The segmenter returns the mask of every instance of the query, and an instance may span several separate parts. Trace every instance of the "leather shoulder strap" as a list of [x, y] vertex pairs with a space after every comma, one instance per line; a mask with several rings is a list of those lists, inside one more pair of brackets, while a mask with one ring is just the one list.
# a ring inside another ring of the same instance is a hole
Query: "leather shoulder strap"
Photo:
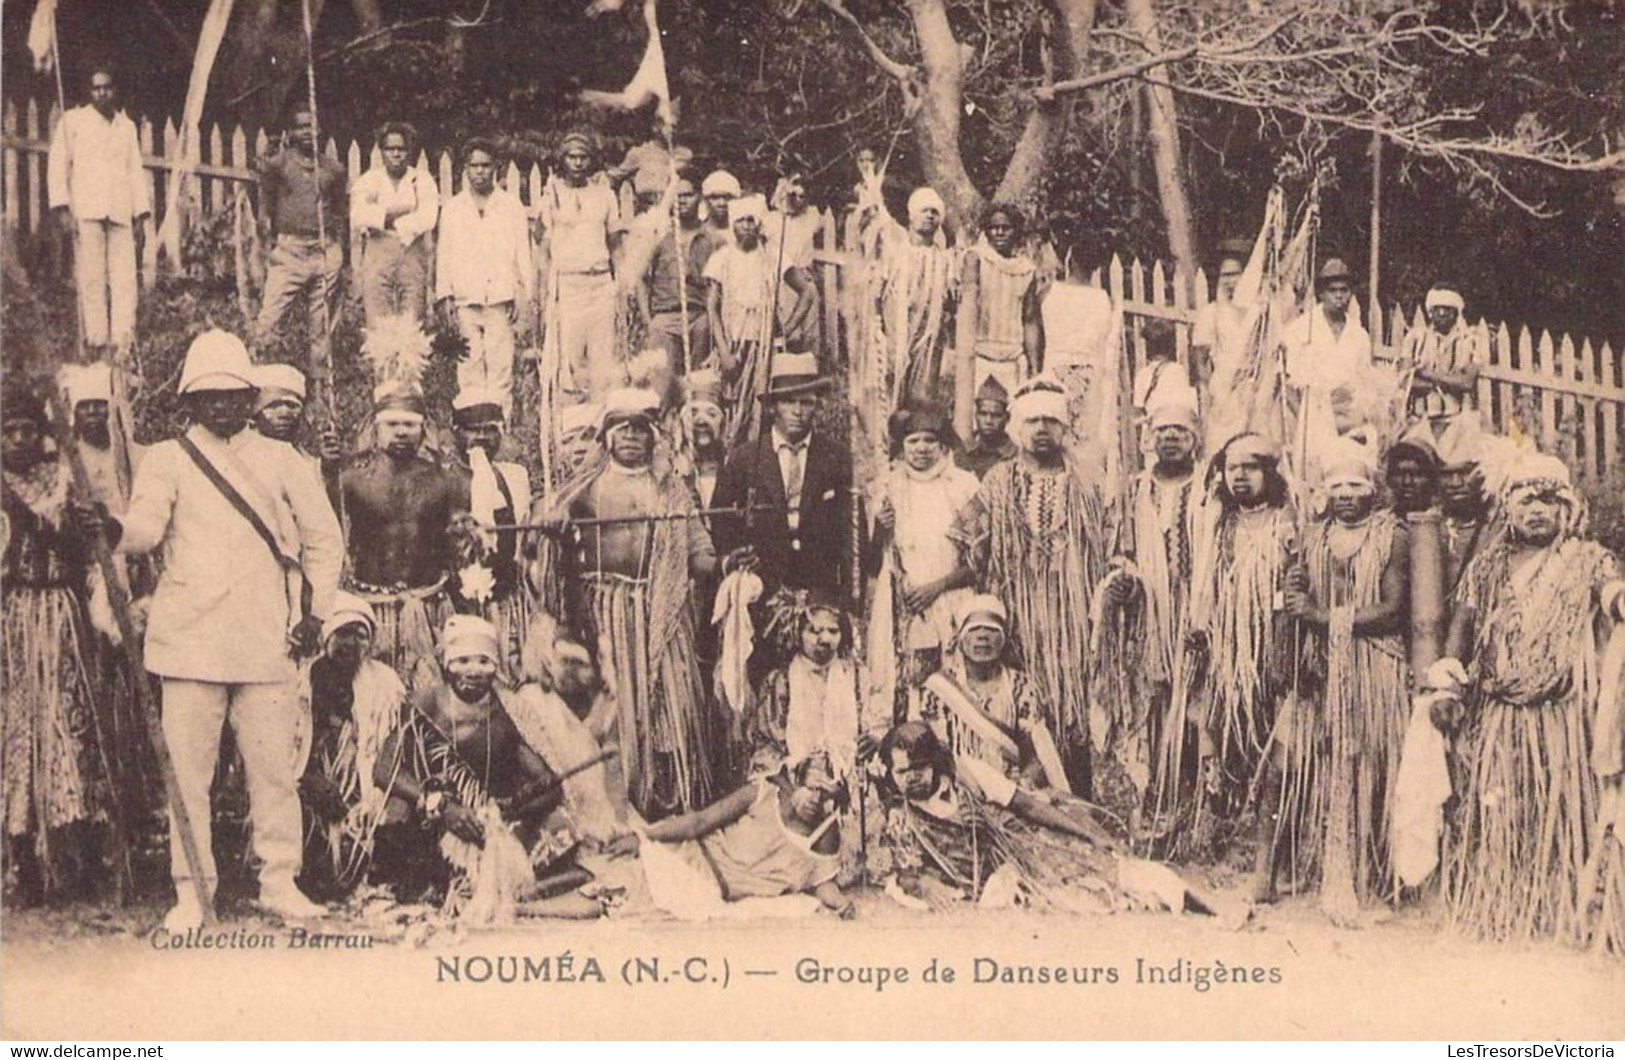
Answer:
[[207, 458], [192, 440], [183, 435], [177, 439], [182, 449], [211, 483], [251, 526], [268, 547], [280, 566], [286, 569], [298, 567], [297, 561], [285, 555], [272, 532], [259, 515], [242, 495]]

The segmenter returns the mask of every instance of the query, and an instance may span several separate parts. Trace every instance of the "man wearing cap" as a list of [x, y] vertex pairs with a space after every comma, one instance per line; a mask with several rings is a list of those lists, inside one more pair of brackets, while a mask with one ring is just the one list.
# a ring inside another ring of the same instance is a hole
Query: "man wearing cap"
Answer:
[[732, 556], [749, 547], [758, 561], [768, 595], [778, 588], [817, 590], [839, 600], [851, 572], [852, 457], [841, 440], [815, 428], [820, 396], [831, 383], [820, 375], [813, 354], [777, 354], [772, 360], [772, 382], [762, 398], [770, 421], [769, 429], [730, 450], [712, 499], [715, 507], [745, 509], [738, 514], [717, 514], [712, 520], [720, 555]]
[[[294, 651], [314, 647], [323, 621], [331, 614], [343, 556], [339, 525], [316, 474], [293, 448], [246, 429], [254, 402], [254, 370], [242, 341], [216, 329], [194, 339], [183, 366], [178, 393], [193, 424], [181, 438], [153, 445], [136, 476], [129, 507], [106, 526], [120, 553], [162, 552], [164, 570], [153, 598], [145, 640], [145, 667], [163, 680], [163, 729], [174, 765], [179, 794], [190, 818], [208, 894], [215, 882], [209, 827], [210, 784], [216, 768], [222, 724], [231, 723], [245, 767], [256, 854], [260, 860], [260, 904], [281, 915], [297, 918], [321, 912], [293, 884], [300, 861], [299, 805], [289, 758], [297, 717]], [[173, 933], [203, 921], [177, 822], [171, 820], [171, 862], [178, 900], [164, 924]]]
[[417, 130], [403, 122], [388, 122], [380, 129], [376, 142], [383, 161], [357, 178], [350, 191], [350, 220], [361, 241], [360, 260], [356, 270], [367, 320], [370, 325], [388, 316], [403, 315], [419, 321], [427, 309], [430, 263], [425, 236], [435, 228], [441, 196], [428, 170], [411, 166], [411, 156], [417, 149]]
[[[708, 289], [705, 271], [711, 254], [721, 243], [708, 232], [699, 212], [700, 198], [690, 177], [677, 176], [670, 219], [660, 218], [661, 228], [638, 287], [640, 311], [649, 328], [648, 342], [664, 348], [677, 371], [686, 363], [694, 367], [708, 362], [711, 350], [711, 333], [707, 302]], [[683, 329], [686, 315], [688, 331], [686, 350]]]
[[440, 217], [434, 294], [443, 319], [455, 325], [468, 344], [468, 355], [457, 364], [458, 387], [481, 386], [496, 392], [504, 415], [511, 409], [515, 330], [530, 302], [535, 271], [528, 219], [517, 195], [495, 184], [499, 155], [493, 142], [476, 137], [463, 148], [464, 188], [447, 202]]
[[340, 591], [322, 630], [322, 653], [301, 668], [299, 700], [302, 712], [296, 759], [300, 793], [306, 818], [304, 870], [300, 882], [311, 893], [334, 900], [343, 899], [366, 875], [371, 862], [372, 840], [384, 804], [384, 791], [373, 778], [383, 743], [399, 722], [407, 691], [394, 670], [371, 655], [377, 622], [370, 605], [356, 596]]
[[393, 381], [382, 384], [373, 395], [376, 448], [340, 475], [340, 488], [347, 519], [350, 586], [376, 608], [378, 624], [377, 645], [380, 656], [410, 680], [421, 662], [432, 657], [436, 613], [444, 606], [442, 590], [455, 562], [451, 532], [457, 514], [469, 511], [468, 483], [453, 472], [439, 466], [422, 452], [426, 426], [425, 402], [420, 390], [412, 383]]
[[452, 908], [467, 907], [480, 848], [505, 840], [517, 840], [535, 875], [570, 867], [573, 838], [550, 827], [547, 819], [564, 799], [555, 772], [522, 738], [505, 708], [507, 695], [497, 683], [499, 644], [494, 626], [475, 615], [449, 615], [440, 633], [439, 678], [412, 691], [407, 711], [380, 748], [372, 778], [386, 793], [382, 821], [376, 830], [372, 880], [390, 887], [403, 902], [452, 900]]
[[461, 461], [457, 471], [466, 478], [472, 523], [457, 537], [461, 552], [451, 584], [453, 598], [462, 610], [471, 609], [485, 614], [500, 631], [504, 677], [517, 678], [519, 671], [519, 651], [529, 616], [529, 598], [520, 585], [520, 539], [514, 530], [494, 531], [491, 526], [517, 524], [530, 510], [532, 498], [528, 471], [520, 464], [496, 459], [501, 448], [505, 424], [500, 393], [472, 386], [459, 392], [453, 402], [453, 425]]
[[255, 330], [256, 347], [264, 348], [275, 336], [300, 299], [306, 303], [309, 341], [314, 345], [325, 337], [338, 306], [347, 224], [347, 174], [343, 165], [317, 150], [314, 122], [308, 104], [294, 108], [279, 151], [259, 166], [260, 211], [264, 238], [270, 247], [260, 313]]
[[704, 692], [696, 649], [692, 584], [716, 570], [716, 555], [687, 485], [654, 455], [659, 396], [648, 390], [620, 389], [607, 395], [600, 431], [606, 453], [555, 497], [544, 519], [556, 530], [544, 552], [544, 599], [598, 650], [599, 664], [616, 695], [622, 768], [632, 805], [648, 820], [703, 807], [733, 785], [724, 761], [725, 731], [713, 715]]
[[733, 242], [733, 235], [731, 212], [731, 203], [743, 195], [743, 189], [737, 178], [725, 170], [718, 169], [707, 175], [701, 184], [701, 195], [705, 204], [707, 228], [717, 246]]
[[894, 459], [890, 468], [871, 487], [869, 501], [874, 523], [868, 546], [868, 566], [877, 573], [868, 628], [871, 666], [883, 685], [892, 683], [898, 718], [904, 716], [915, 686], [942, 664], [943, 650], [951, 642], [962, 603], [971, 596], [972, 577], [960, 563], [958, 549], [950, 534], [954, 521], [976, 493], [980, 482], [973, 474], [955, 466], [948, 455], [955, 438], [946, 416], [936, 410], [905, 407], [892, 414], [888, 427]]
[[883, 367], [896, 403], [907, 401], [921, 406], [941, 403], [942, 359], [958, 293], [957, 255], [946, 247], [942, 226], [947, 210], [940, 195], [933, 188], [920, 187], [909, 197], [907, 228], [884, 221], [876, 308], [877, 335], [884, 360]]
[[130, 441], [125, 446], [129, 467], [121, 473], [111, 433], [112, 369], [104, 363], [64, 365], [58, 372], [58, 384], [65, 395], [72, 414], [72, 429], [76, 449], [90, 480], [93, 499], [116, 515], [124, 511], [129, 491], [129, 478], [139, 466], [147, 448]]
[[[1362, 902], [1397, 899], [1398, 885], [1390, 866], [1390, 817], [1410, 706], [1410, 672], [1408, 660], [1409, 542], [1406, 523], [1396, 512], [1376, 508], [1376, 472], [1367, 449], [1345, 438], [1327, 450], [1321, 486], [1328, 499], [1328, 513], [1308, 527], [1301, 560], [1288, 575], [1285, 613], [1296, 621], [1310, 661], [1300, 673], [1299, 696], [1288, 698], [1273, 730], [1265, 792], [1290, 791], [1273, 836], [1259, 835], [1263, 848], [1306, 851], [1320, 870], [1320, 907], [1336, 924], [1350, 926]], [[1254, 895], [1267, 896], [1273, 891], [1274, 863], [1270, 862], [1255, 882]]]
[[1018, 449], [1006, 430], [1009, 420], [1009, 392], [998, 380], [990, 376], [982, 381], [974, 394], [971, 438], [954, 457], [958, 466], [975, 474], [979, 480], [985, 478], [988, 471], [998, 463], [1015, 458]]
[[[1195, 657], [1188, 663], [1196, 669], [1198, 704], [1193, 713], [1197, 723], [1202, 779], [1191, 842], [1198, 850], [1209, 842], [1218, 821], [1237, 821], [1252, 802], [1252, 788], [1275, 717], [1275, 706], [1291, 684], [1291, 624], [1278, 613], [1286, 607], [1282, 591], [1288, 567], [1302, 553], [1276, 447], [1256, 434], [1242, 434], [1229, 441], [1213, 459], [1212, 489], [1220, 512], [1207, 538], [1194, 543], [1189, 646]], [[1281, 794], [1276, 790], [1257, 798], [1263, 842], [1258, 853], [1261, 866], [1273, 865], [1270, 843]]]
[[[289, 444], [303, 452], [299, 438], [303, 427], [306, 398], [306, 380], [304, 374], [290, 364], [265, 363], [256, 366], [257, 397], [251, 427], [266, 437]], [[343, 459], [343, 449], [335, 427], [330, 425], [322, 431], [318, 456], [310, 457], [321, 473], [330, 498], [336, 505], [338, 500], [338, 479]]]
[[[758, 433], [761, 409], [753, 399], [767, 388], [770, 356], [777, 336], [803, 341], [806, 324], [816, 307], [816, 294], [808, 271], [784, 260], [781, 275], [778, 246], [768, 240], [762, 227], [767, 215], [766, 201], [757, 194], [733, 200], [730, 210], [735, 240], [713, 251], [704, 269], [709, 288], [707, 308], [719, 368], [730, 385], [730, 403], [733, 413], [727, 432], [728, 444], [738, 444]], [[780, 291], [781, 285], [793, 292], [794, 300], [786, 311]]]
[[73, 232], [81, 317], [86, 345], [128, 347], [134, 337], [138, 291], [137, 264], [151, 207], [149, 187], [134, 122], [117, 106], [118, 92], [113, 74], [106, 67], [94, 67], [89, 78], [90, 102], [64, 113], [53, 134], [47, 162], [47, 183], [50, 207]]
[[[1204, 494], [1195, 471], [1195, 459], [1202, 432], [1194, 390], [1174, 388], [1152, 404], [1147, 416], [1153, 463], [1135, 478], [1117, 550], [1138, 584], [1144, 625], [1142, 664], [1136, 671], [1148, 690], [1145, 738], [1147, 761], [1146, 806], [1160, 825], [1169, 824], [1193, 793], [1189, 781], [1196, 763], [1190, 745], [1195, 729], [1189, 699], [1190, 684], [1185, 647], [1189, 629], [1192, 568], [1199, 528], [1206, 524]], [[1129, 603], [1132, 598], [1119, 590], [1118, 602]]]
[[1022, 450], [1015, 459], [995, 466], [950, 531], [961, 548], [963, 564], [974, 573], [979, 588], [1004, 600], [1010, 609], [1013, 634], [1044, 701], [1049, 705], [1051, 729], [1066, 765], [1066, 782], [1074, 792], [1088, 799], [1092, 786], [1091, 760], [1090, 619], [1093, 593], [1106, 571], [1108, 532], [1105, 506], [1097, 486], [1086, 479], [1065, 446], [1066, 425], [1070, 417], [1067, 392], [1051, 378], [1040, 375], [1019, 390], [1012, 408], [1012, 431]]
[[1470, 561], [1443, 657], [1423, 678], [1423, 687], [1446, 690], [1451, 700], [1434, 708], [1434, 723], [1457, 740], [1462, 761], [1456, 775], [1465, 778], [1446, 837], [1442, 873], [1451, 920], [1478, 937], [1502, 940], [1556, 936], [1577, 947], [1592, 943], [1598, 953], [1625, 949], [1625, 835], [1620, 832], [1625, 739], [1616, 673], [1606, 673], [1603, 631], [1625, 620], [1625, 588], [1618, 559], [1599, 543], [1586, 539], [1587, 508], [1564, 463], [1555, 457], [1525, 449], [1510, 461], [1498, 499], [1507, 524], [1503, 535]]
[[1479, 329], [1468, 328], [1463, 317], [1466, 303], [1454, 283], [1438, 282], [1427, 292], [1424, 305], [1426, 320], [1423, 326], [1408, 330], [1399, 353], [1399, 368], [1411, 371], [1406, 412], [1412, 424], [1425, 424], [1436, 441], [1451, 427], [1470, 430], [1477, 428], [1477, 384], [1485, 337]]
[[1316, 304], [1282, 329], [1281, 342], [1285, 349], [1287, 383], [1304, 390], [1323, 385], [1328, 379], [1343, 378], [1370, 365], [1372, 357], [1372, 340], [1359, 319], [1358, 308], [1353, 305], [1352, 272], [1342, 259], [1330, 258], [1324, 264], [1315, 281]]
[[617, 198], [598, 168], [594, 139], [583, 131], [567, 133], [560, 145], [562, 168], [547, 179], [537, 211], [545, 256], [547, 342], [555, 345], [561, 364], [569, 369], [574, 390], [584, 393], [602, 393], [619, 381], [621, 359], [616, 340], [614, 259], [626, 230]]

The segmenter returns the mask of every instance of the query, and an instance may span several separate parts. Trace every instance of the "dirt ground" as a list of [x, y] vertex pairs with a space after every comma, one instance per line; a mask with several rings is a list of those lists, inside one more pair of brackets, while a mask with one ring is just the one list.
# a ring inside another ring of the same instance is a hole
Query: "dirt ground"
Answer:
[[1625, 1036], [1625, 961], [1582, 954], [1554, 945], [1488, 945], [1460, 938], [1427, 909], [1375, 915], [1359, 930], [1335, 930], [1305, 898], [1259, 910], [1237, 931], [1204, 917], [1143, 914], [1090, 917], [966, 907], [932, 915], [903, 909], [882, 894], [864, 894], [852, 922], [821, 914], [808, 919], [694, 924], [644, 914], [587, 922], [537, 921], [477, 932], [370, 931], [361, 921], [325, 921], [321, 930], [370, 948], [296, 947], [293, 928], [232, 910], [220, 930], [270, 939], [264, 949], [160, 949], [157, 904], [116, 911], [87, 907], [9, 914], [0, 928], [0, 1033], [9, 1040], [250, 1038], [849, 1037], [1289, 1038], [1618, 1039]]

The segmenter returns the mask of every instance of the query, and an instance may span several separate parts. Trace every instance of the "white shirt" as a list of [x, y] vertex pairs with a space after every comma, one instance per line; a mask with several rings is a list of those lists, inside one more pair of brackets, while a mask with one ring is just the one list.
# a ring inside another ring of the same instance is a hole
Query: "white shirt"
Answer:
[[87, 105], [68, 111], [59, 122], [52, 139], [48, 161], [49, 202], [52, 208], [68, 206], [77, 221], [105, 221], [125, 225], [151, 212], [150, 188], [143, 164], [135, 125], [121, 110], [109, 121], [91, 106]]
[[1358, 320], [1351, 305], [1340, 333], [1335, 333], [1323, 307], [1318, 303], [1282, 330], [1281, 341], [1286, 351], [1286, 371], [1288, 382], [1298, 387], [1308, 387], [1327, 381], [1348, 378], [1352, 371], [1369, 366], [1372, 358], [1372, 343], [1368, 332]]
[[[145, 643], [145, 668], [164, 677], [223, 683], [273, 682], [291, 679], [296, 672], [285, 643], [298, 599], [290, 600], [290, 580], [261, 537], [173, 439], [151, 447], [136, 474], [117, 552], [145, 553], [161, 547], [165, 568], [153, 597]], [[226, 442], [198, 426], [186, 434], [247, 500], [278, 539], [285, 554], [297, 557], [313, 588], [311, 612], [320, 619], [328, 615], [338, 584], [344, 554], [341, 531], [318, 473], [294, 447], [245, 429]]]
[[[374, 236], [392, 233], [406, 246], [412, 245], [418, 237], [434, 228], [439, 212], [439, 194], [433, 178], [424, 170], [409, 167], [398, 183], [390, 178], [385, 167], [380, 164], [358, 177], [351, 188], [350, 218], [353, 225]], [[395, 218], [392, 229], [385, 229], [387, 210], [405, 206], [411, 211]]]
[[[800, 442], [793, 443], [783, 436], [776, 427], [770, 432], [778, 460], [786, 498], [788, 528], [793, 531], [799, 529], [801, 493], [805, 483], [806, 463], [810, 434], [802, 438]], [[794, 473], [799, 466], [799, 474]]]
[[601, 274], [611, 270], [611, 239], [628, 228], [621, 218], [618, 199], [607, 184], [591, 181], [580, 187], [571, 186], [561, 178], [552, 180], [544, 187], [538, 212], [549, 250], [552, 271], [561, 274]]
[[534, 270], [528, 222], [518, 197], [496, 187], [481, 207], [467, 188], [448, 201], [440, 215], [436, 271], [436, 299], [451, 297], [460, 305], [491, 306], [527, 299]]

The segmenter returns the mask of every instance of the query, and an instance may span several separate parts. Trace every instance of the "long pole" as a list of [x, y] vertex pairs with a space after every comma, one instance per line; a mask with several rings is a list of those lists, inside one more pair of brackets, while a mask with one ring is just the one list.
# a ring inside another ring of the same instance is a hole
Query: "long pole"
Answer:
[[316, 339], [312, 377], [324, 396], [330, 426], [337, 428], [336, 398], [332, 379], [331, 338], [336, 325], [337, 299], [329, 296], [325, 272], [325, 256], [327, 248], [326, 229], [322, 190], [322, 159], [320, 130], [315, 79], [313, 25], [309, 0], [301, 0], [301, 10], [306, 46], [307, 88], [307, 102], [311, 118], [312, 156], [318, 238], [324, 258], [323, 266], [324, 272], [319, 294], [324, 304], [323, 325]]
[[[686, 250], [683, 244], [680, 224], [675, 209], [669, 209], [668, 214], [671, 225], [678, 276], [678, 295], [680, 319], [682, 352], [682, 373], [685, 377], [689, 373], [692, 361], [686, 268]], [[674, 182], [678, 179], [676, 155], [671, 126], [666, 123], [661, 123], [671, 169], [670, 180]]]
[[[199, 849], [195, 839], [188, 810], [181, 797], [172, 757], [159, 718], [159, 709], [153, 698], [140, 647], [140, 638], [131, 617], [129, 596], [123, 583], [117, 576], [116, 561], [105, 534], [98, 529], [91, 542], [94, 555], [103, 577], [110, 607], [121, 636], [121, 644], [147, 734], [158, 759], [165, 786], [168, 808], [181, 838], [183, 854], [206, 925], [213, 926], [215, 916]], [[66, 402], [54, 387], [50, 399], [58, 449], [66, 456], [76, 493], [86, 499], [93, 497], [91, 483], [68, 426]]]
[[[1368, 279], [1369, 306], [1368, 323], [1374, 329], [1378, 320], [1382, 206], [1383, 154], [1383, 140], [1380, 133], [1374, 131], [1371, 144], [1372, 170]], [[1381, 341], [1381, 336], [1372, 334], [1373, 343]]]

